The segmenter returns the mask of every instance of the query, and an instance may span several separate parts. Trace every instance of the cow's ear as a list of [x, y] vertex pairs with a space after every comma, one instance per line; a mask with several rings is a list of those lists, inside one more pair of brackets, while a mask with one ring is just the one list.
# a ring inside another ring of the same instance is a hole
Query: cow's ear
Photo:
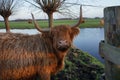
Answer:
[[79, 34], [80, 30], [78, 27], [71, 27], [71, 39], [72, 39], [77, 35]]

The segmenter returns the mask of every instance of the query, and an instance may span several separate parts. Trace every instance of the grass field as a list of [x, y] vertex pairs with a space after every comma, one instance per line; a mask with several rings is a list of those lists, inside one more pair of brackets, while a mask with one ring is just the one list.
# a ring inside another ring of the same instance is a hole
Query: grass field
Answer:
[[[13, 30], [13, 28], [16, 29], [30, 29], [34, 28], [33, 24], [28, 24], [28, 22], [26, 21], [10, 21], [10, 26]], [[101, 27], [100, 23], [100, 19], [85, 19], [85, 23], [82, 24], [78, 27], [83, 28], [92, 28]], [[71, 25], [75, 24], [78, 20], [54, 20], [54, 25], [63, 25], [61, 24]], [[48, 21], [44, 21], [42, 20], [43, 21], [38, 21], [39, 25], [43, 28], [47, 28], [48, 26]], [[4, 26], [4, 22], [0, 22], [0, 27], [1, 29], [6, 28]]]

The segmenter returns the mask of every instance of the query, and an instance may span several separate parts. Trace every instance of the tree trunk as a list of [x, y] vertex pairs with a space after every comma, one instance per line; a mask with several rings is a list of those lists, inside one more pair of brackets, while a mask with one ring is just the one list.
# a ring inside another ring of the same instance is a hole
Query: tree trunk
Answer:
[[53, 13], [48, 13], [48, 17], [49, 23], [49, 28], [52, 28], [53, 26]]
[[10, 32], [10, 28], [8, 18], [9, 17], [5, 17], [4, 20], [5, 22], [6, 32]]

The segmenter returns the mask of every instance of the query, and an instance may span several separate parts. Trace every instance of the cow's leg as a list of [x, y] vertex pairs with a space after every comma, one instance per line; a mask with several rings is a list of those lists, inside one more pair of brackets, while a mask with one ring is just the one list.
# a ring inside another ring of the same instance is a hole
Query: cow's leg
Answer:
[[50, 80], [50, 74], [48, 73], [43, 72], [45, 73], [40, 74], [41, 80]]

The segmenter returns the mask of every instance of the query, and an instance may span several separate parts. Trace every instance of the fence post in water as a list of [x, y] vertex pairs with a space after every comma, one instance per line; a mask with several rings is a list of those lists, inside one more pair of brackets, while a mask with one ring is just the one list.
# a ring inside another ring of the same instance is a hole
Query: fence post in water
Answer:
[[108, 7], [104, 9], [104, 17], [105, 25], [104, 23], [105, 35], [105, 41], [101, 41], [99, 45], [99, 52], [102, 58], [103, 57], [105, 61], [105, 68], [106, 80], [120, 80], [120, 6], [115, 6], [113, 7]]

